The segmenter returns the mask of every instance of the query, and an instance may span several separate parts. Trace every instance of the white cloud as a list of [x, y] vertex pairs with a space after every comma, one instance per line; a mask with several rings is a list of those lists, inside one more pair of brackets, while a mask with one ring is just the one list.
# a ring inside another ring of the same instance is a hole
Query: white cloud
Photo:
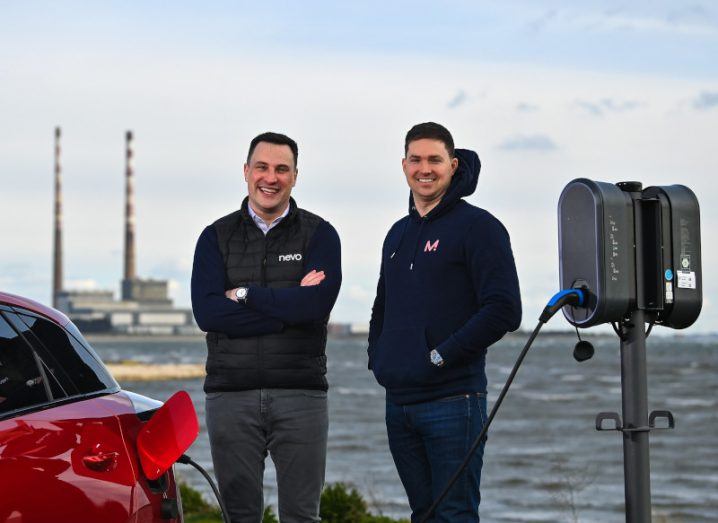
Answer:
[[366, 304], [367, 302], [371, 303], [375, 297], [375, 293], [369, 290], [365, 287], [361, 285], [354, 284], [349, 286], [345, 291], [343, 291], [347, 298], [357, 301], [361, 303]]
[[544, 12], [540, 15], [529, 22], [527, 26], [530, 32], [538, 32], [542, 31], [554, 20], [555, 20], [558, 14], [558, 10], [553, 8]]
[[64, 287], [69, 290], [77, 290], [81, 291], [98, 290], [102, 288], [96, 280], [92, 279], [73, 279], [71, 280], [66, 280], [64, 283]]
[[551, 30], [591, 32], [598, 33], [631, 32], [664, 35], [675, 35], [701, 37], [712, 37], [718, 35], [718, 26], [715, 19], [705, 7], [697, 5], [690, 5], [676, 8], [676, 2], [667, 3], [665, 7], [653, 4], [650, 10], [630, 5], [622, 8], [604, 9], [602, 3], [592, 6], [582, 3], [578, 8], [573, 1], [559, 8], [553, 7], [539, 13], [533, 12], [527, 26], [530, 31], [538, 33]]
[[644, 104], [635, 100], [618, 100], [610, 98], [603, 98], [597, 101], [577, 100], [574, 102], [575, 106], [594, 116], [602, 116], [607, 113], [622, 113], [634, 110], [643, 106]]
[[537, 105], [525, 102], [519, 102], [516, 106], [516, 110], [519, 112], [530, 113], [535, 112], [539, 110], [539, 106]]
[[718, 106], [718, 92], [712, 91], [703, 91], [694, 99], [693, 103], [693, 107], [698, 110], [705, 110], [712, 109]]
[[447, 107], [452, 109], [460, 106], [464, 104], [467, 100], [467, 96], [464, 90], [459, 90], [453, 98], [447, 103]]
[[549, 137], [545, 135], [536, 134], [534, 135], [515, 135], [504, 140], [497, 148], [507, 151], [553, 151], [558, 148], [554, 141]]

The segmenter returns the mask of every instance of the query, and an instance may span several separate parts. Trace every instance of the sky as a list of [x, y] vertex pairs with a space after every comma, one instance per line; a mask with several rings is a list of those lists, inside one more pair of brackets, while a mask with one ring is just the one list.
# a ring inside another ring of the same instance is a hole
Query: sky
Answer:
[[[636, 179], [645, 185], [689, 185], [701, 203], [704, 311], [690, 332], [718, 332], [718, 246], [711, 238], [718, 224], [718, 208], [709, 199], [718, 189], [718, 6], [708, 2], [449, 1], [445, 2], [188, 2], [38, 2], [0, 2], [0, 289], [46, 302], [51, 300], [51, 273], [54, 127], [62, 126], [64, 213], [65, 288], [118, 289], [122, 271], [124, 187], [124, 133], [132, 129], [135, 139], [137, 269], [140, 276], [169, 279], [176, 304], [189, 306], [189, 284], [195, 240], [206, 225], [237, 208], [247, 192], [241, 172], [250, 139], [266, 129], [285, 133], [299, 142], [299, 178], [293, 194], [299, 205], [328, 219], [341, 235], [343, 251], [343, 286], [331, 320], [367, 323], [375, 292], [383, 234], [407, 212], [408, 190], [400, 167], [405, 132], [416, 122], [437, 121], [451, 129], [457, 146], [477, 150], [483, 165], [477, 191], [467, 201], [491, 211], [510, 232], [524, 304], [523, 328], [532, 328], [544, 304], [558, 288], [557, 202], [563, 186], [579, 176], [610, 183]], [[569, 325], [557, 317], [553, 329]]]

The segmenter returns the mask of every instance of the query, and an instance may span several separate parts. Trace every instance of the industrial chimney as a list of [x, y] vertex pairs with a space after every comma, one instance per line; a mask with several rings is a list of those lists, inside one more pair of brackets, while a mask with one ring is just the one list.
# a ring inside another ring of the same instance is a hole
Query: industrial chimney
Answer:
[[126, 131], [126, 191], [125, 224], [124, 261], [124, 277], [122, 287], [122, 300], [134, 300], [133, 284], [136, 279], [135, 256], [135, 226], [134, 203], [134, 186], [133, 135], [131, 131]]
[[55, 183], [54, 198], [54, 236], [53, 259], [53, 290], [52, 299], [53, 307], [58, 308], [58, 294], [62, 291], [63, 285], [63, 265], [62, 242], [62, 205], [61, 182], [61, 163], [60, 159], [61, 151], [60, 143], [61, 133], [60, 127], [55, 127], [55, 134], [54, 165], [54, 179]]

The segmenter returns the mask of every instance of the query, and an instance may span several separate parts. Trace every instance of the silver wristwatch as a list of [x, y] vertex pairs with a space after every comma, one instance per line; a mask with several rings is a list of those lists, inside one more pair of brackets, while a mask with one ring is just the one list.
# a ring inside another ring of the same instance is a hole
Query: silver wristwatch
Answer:
[[246, 304], [248, 292], [248, 288], [244, 287], [238, 287], [235, 292], [235, 296], [239, 302], [245, 302]]
[[432, 364], [438, 367], [442, 367], [444, 365], [445, 361], [436, 349], [433, 349], [430, 353], [430, 360]]

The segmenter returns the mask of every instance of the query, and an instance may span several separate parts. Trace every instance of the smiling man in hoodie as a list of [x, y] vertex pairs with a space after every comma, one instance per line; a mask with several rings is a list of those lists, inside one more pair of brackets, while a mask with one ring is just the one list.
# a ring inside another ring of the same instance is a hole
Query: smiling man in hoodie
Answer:
[[[390, 449], [412, 511], [412, 522], [419, 521], [459, 466], [486, 419], [486, 389], [485, 357], [489, 347], [521, 324], [521, 306], [519, 286], [508, 232], [492, 214], [461, 199], [475, 192], [481, 164], [475, 151], [455, 149], [453, 139], [447, 128], [432, 122], [415, 125], [406, 135], [402, 167], [410, 189], [409, 214], [391, 226], [383, 244], [381, 270], [371, 319], [368, 350], [369, 364], [380, 384], [386, 388], [386, 421]], [[483, 444], [462, 476], [436, 510], [434, 522], [478, 522], [479, 491], [483, 451]]]

